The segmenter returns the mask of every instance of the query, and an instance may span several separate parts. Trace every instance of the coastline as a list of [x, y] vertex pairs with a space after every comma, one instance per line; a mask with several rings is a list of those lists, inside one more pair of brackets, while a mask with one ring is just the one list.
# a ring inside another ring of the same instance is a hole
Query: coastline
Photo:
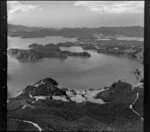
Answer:
[[[69, 88], [69, 90], [73, 90], [77, 92], [78, 93], [88, 91], [98, 90], [102, 90], [102, 91], [107, 89], [109, 86], [106, 86], [102, 88], [97, 88], [99, 89], [95, 88], [90, 89], [92, 88], [90, 88], [86, 90], [78, 89], [79, 90], [71, 89]], [[141, 69], [137, 69], [134, 71], [133, 72], [135, 73], [135, 77], [136, 77], [140, 78], [138, 82], [140, 82], [140, 81], [144, 76], [143, 77], [144, 74]], [[21, 91], [17, 93], [17, 94], [13, 96], [8, 98], [7, 100], [12, 99], [10, 98], [14, 98], [22, 94], [23, 92], [23, 90], [21, 90]], [[141, 71], [140, 72], [140, 75], [138, 75], [136, 71], [137, 70]], [[58, 83], [58, 88], [63, 89], [61, 88], [65, 88], [62, 86], [60, 87]], [[33, 83], [29, 84], [31, 85], [35, 84]], [[115, 80], [112, 84], [116, 82]], [[121, 79], [120, 81], [122, 81]], [[133, 86], [134, 86], [134, 85], [133, 84]], [[68, 88], [67, 88], [67, 89], [68, 89]]]

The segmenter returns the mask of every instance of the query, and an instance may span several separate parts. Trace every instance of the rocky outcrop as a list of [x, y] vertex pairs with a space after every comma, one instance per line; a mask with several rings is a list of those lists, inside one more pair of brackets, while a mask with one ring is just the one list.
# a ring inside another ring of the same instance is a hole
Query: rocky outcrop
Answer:
[[[80, 90], [72, 90], [65, 88], [58, 88], [58, 82], [51, 78], [46, 78], [39, 81], [32, 85], [28, 86], [17, 96], [8, 100], [8, 113], [7, 117], [10, 122], [8, 122], [8, 130], [10, 130], [14, 124], [15, 130], [27, 130], [31, 128], [30, 130], [47, 131], [74, 131], [123, 131], [143, 131], [143, 88], [139, 87], [139, 85], [133, 86], [125, 82], [119, 81], [114, 83], [109, 87], [102, 89]], [[18, 123], [23, 125], [25, 127], [19, 127]]]

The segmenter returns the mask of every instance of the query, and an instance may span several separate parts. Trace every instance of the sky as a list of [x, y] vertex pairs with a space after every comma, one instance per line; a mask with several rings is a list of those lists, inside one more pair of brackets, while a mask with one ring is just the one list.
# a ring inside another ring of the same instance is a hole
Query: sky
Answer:
[[142, 1], [7, 1], [7, 3], [8, 23], [20, 25], [30, 26], [41, 27], [62, 28], [63, 27], [91, 27], [124, 26], [143, 26], [144, 24], [144, 2]]

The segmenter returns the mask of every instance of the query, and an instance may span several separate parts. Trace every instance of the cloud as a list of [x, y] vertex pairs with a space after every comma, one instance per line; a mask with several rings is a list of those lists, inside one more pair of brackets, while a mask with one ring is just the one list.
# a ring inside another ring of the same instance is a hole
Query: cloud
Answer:
[[38, 6], [33, 5], [29, 4], [23, 4], [22, 2], [16, 1], [7, 1], [7, 3], [8, 13], [13, 14], [17, 12], [27, 12], [37, 9], [41, 11], [43, 9]]
[[144, 1], [78, 1], [73, 4], [76, 6], [82, 6], [90, 10], [91, 11], [101, 13], [112, 13], [116, 14], [127, 13], [144, 13]]

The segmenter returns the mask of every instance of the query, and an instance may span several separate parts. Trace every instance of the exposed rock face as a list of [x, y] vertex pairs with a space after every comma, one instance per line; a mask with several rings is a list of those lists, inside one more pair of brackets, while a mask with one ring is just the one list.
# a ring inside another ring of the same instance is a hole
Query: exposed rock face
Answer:
[[[137, 85], [133, 86], [125, 82], [119, 81], [114, 83], [109, 87], [104, 89], [82, 90], [71, 90], [64, 88], [58, 88], [58, 83], [54, 79], [50, 78], [45, 78], [30, 86], [27, 86], [20, 95], [9, 100], [7, 104], [8, 106], [8, 130], [12, 130], [11, 129], [13, 125], [14, 130], [28, 130], [31, 128], [30, 130], [55, 131], [62, 130], [74, 131], [116, 131], [143, 131], [143, 89]], [[19, 127], [19, 124], [24, 124], [23, 127]]]

